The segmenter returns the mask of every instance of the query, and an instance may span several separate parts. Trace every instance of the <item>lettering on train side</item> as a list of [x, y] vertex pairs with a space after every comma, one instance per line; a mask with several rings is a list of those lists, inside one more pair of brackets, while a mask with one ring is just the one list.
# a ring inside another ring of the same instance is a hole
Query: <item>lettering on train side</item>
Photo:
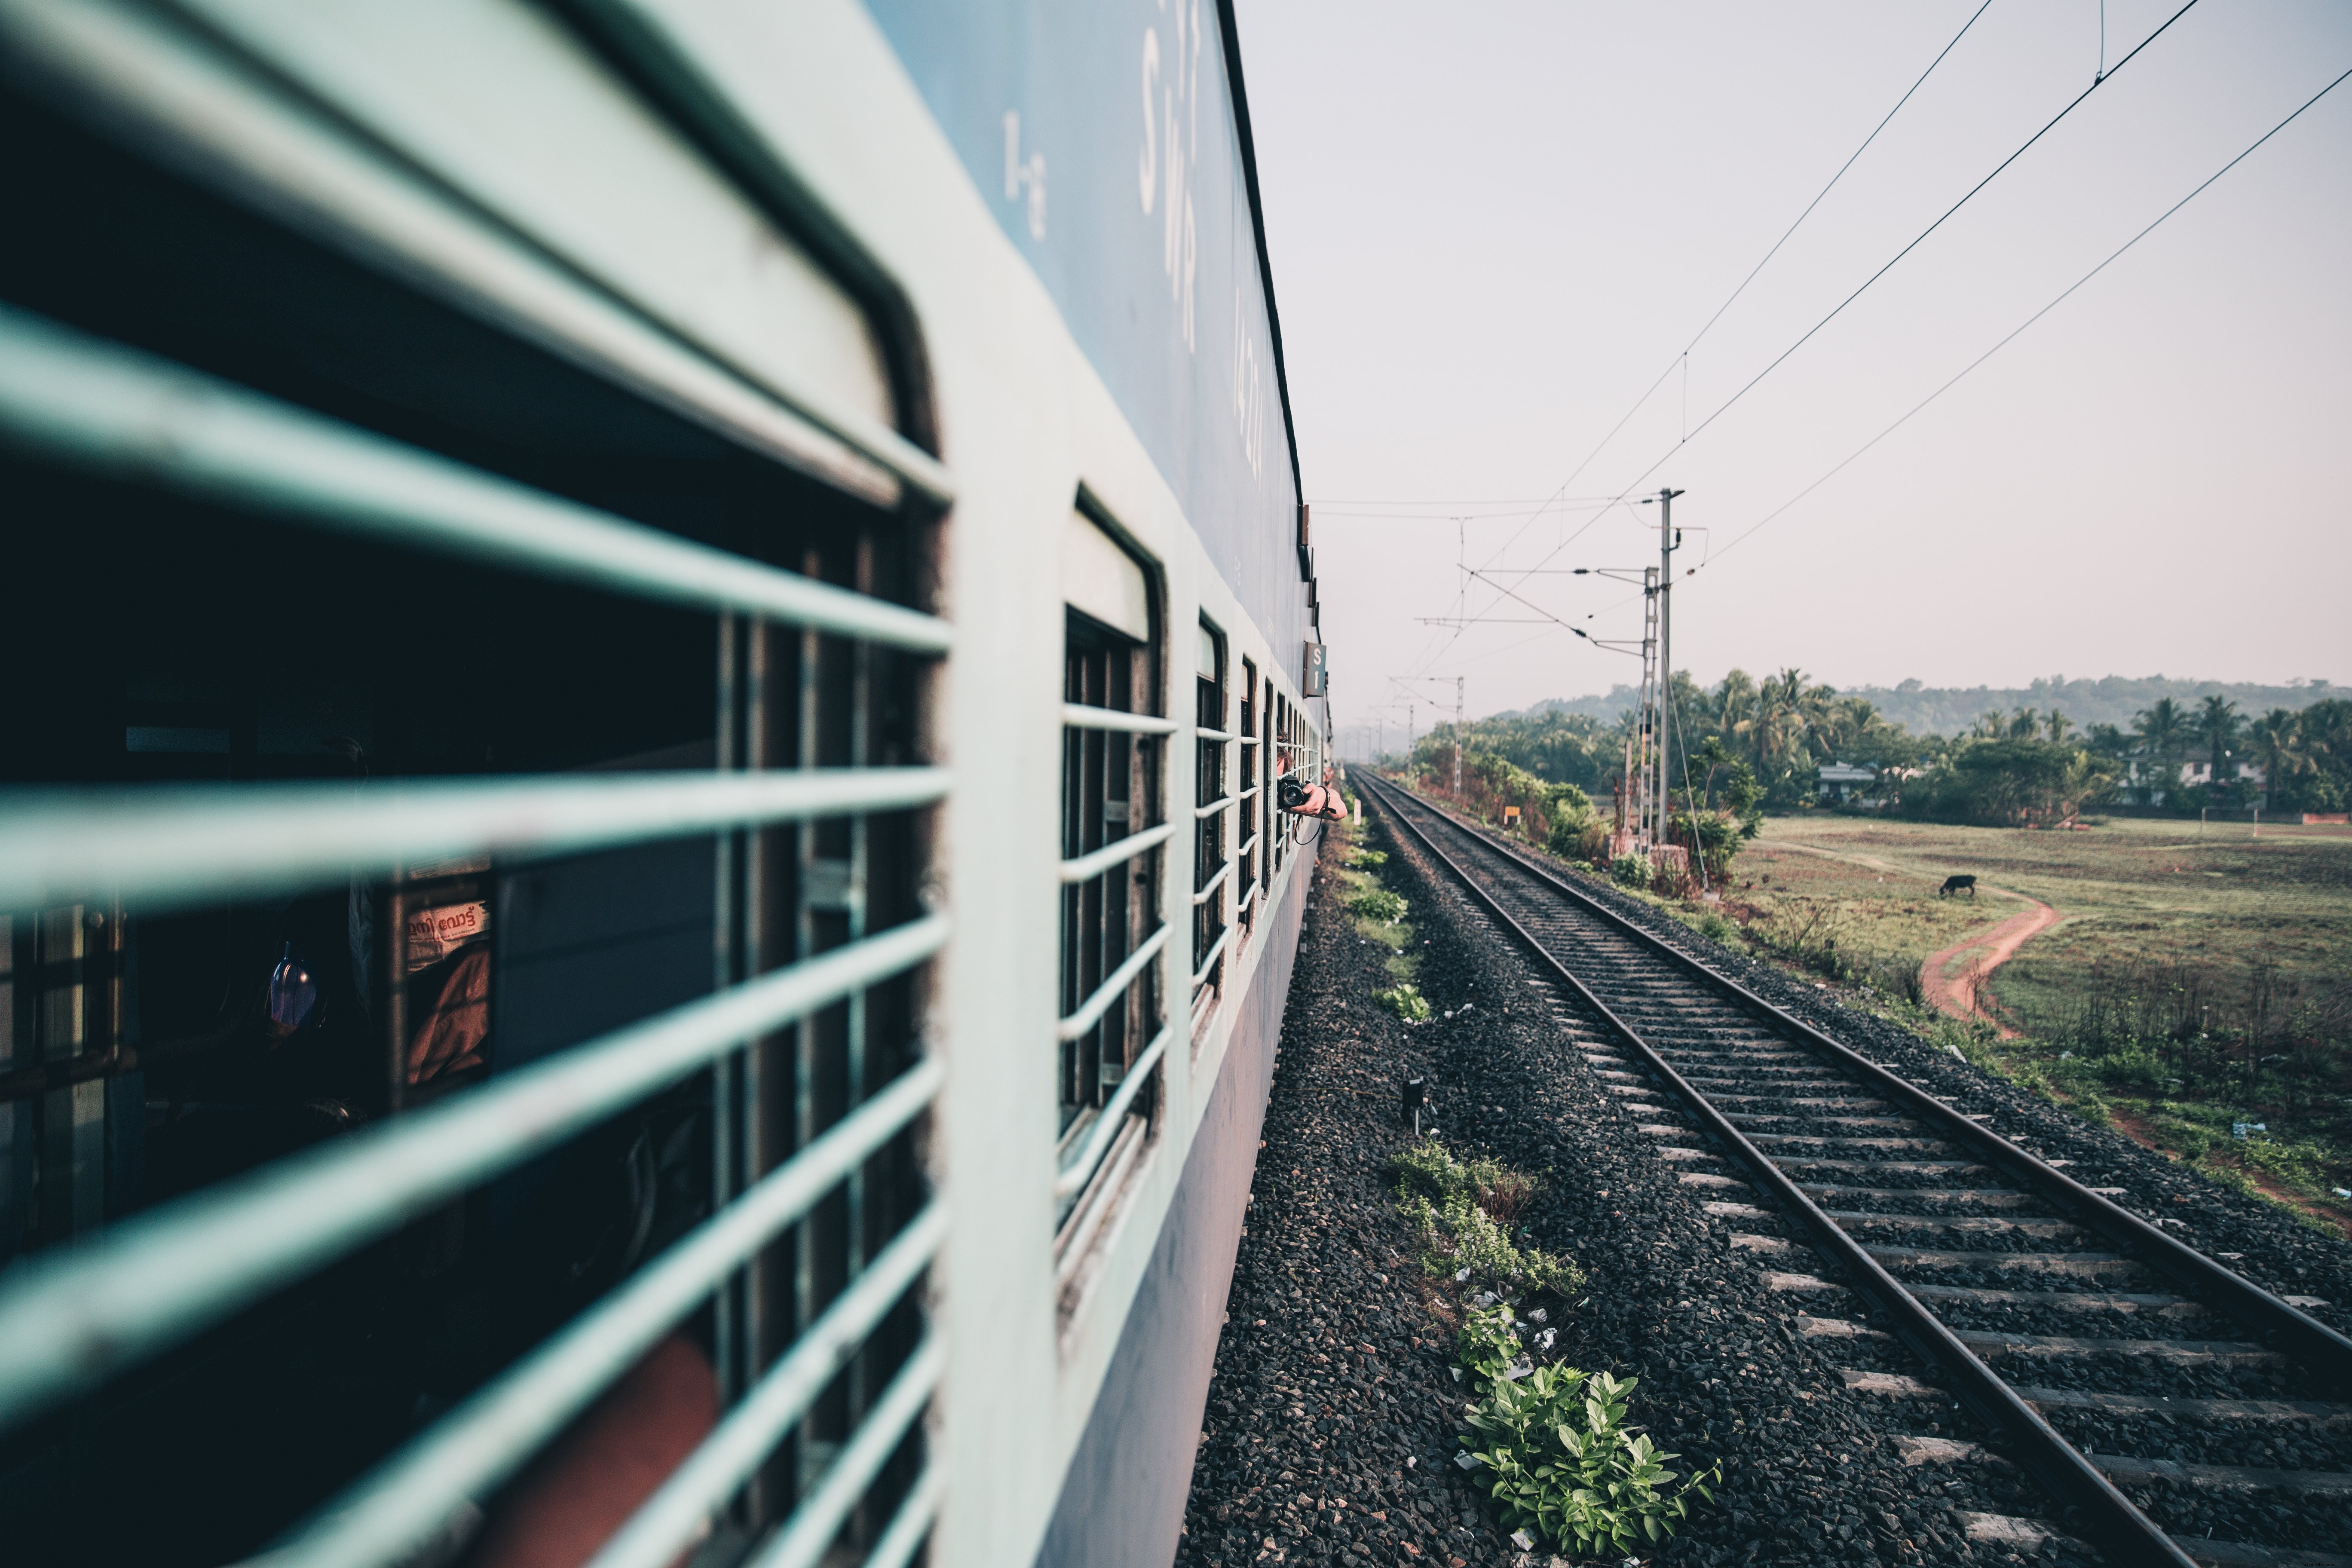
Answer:
[[1033, 240], [1043, 241], [1046, 236], [1046, 165], [1044, 153], [1032, 151], [1024, 160], [1021, 153], [1021, 118], [1018, 110], [1007, 110], [1003, 116], [1006, 201], [1018, 202], [1026, 193], [1028, 226]]
[[[1176, 0], [1172, 7], [1175, 42], [1169, 53], [1173, 75], [1161, 86], [1162, 52], [1157, 27], [1145, 28], [1140, 70], [1143, 141], [1139, 153], [1139, 193], [1142, 215], [1151, 216], [1156, 204], [1161, 206], [1163, 271], [1169, 279], [1171, 300], [1180, 306], [1181, 332], [1189, 353], [1196, 348], [1195, 290], [1198, 265], [1198, 236], [1191, 179], [1199, 156], [1199, 113], [1202, 33], [1198, 0]], [[1171, 10], [1170, 0], [1159, 0], [1162, 11]]]

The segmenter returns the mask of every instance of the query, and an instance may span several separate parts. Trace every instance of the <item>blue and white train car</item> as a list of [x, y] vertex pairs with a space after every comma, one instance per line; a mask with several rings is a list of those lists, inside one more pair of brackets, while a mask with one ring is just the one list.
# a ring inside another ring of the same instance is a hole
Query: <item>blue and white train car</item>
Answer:
[[13, 237], [0, 251], [0, 1555], [14, 1564], [525, 1565], [1162, 1564], [1174, 1552], [1313, 854], [1272, 807], [1280, 781], [1326, 765], [1316, 600], [1232, 7], [1192, 0], [0, 0], [0, 155]]

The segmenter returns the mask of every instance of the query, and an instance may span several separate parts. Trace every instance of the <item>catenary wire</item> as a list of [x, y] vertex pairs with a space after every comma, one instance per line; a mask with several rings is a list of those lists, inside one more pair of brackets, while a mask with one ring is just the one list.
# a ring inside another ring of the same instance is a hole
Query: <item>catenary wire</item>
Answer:
[[1686, 365], [1686, 358], [1842, 179], [1990, 5], [1992, 0], [1984, 0], [1917, 79], [1785, 231], [1706, 321], [1681, 352], [1667, 363], [1667, 366], [1562, 483], [1571, 483], [1614, 438], [1679, 365]]
[[[2113, 68], [2069, 102], [2055, 116], [1967, 192], [1963, 196], [1733, 395], [1646, 467], [1617, 494], [1621, 501], [1745, 395], [1916, 248], [2090, 96], [2198, 4], [2198, 0], [2189, 0], [2145, 37]], [[1536, 564], [1547, 564], [1609, 511], [1604, 507]]]
[[2091, 269], [1921, 401], [1772, 511], [1748, 527], [1725, 545], [1727, 552], [1799, 503], [1928, 406], [2113, 264], [2168, 219], [2352, 76], [2350, 69], [2333, 80]]
[[2198, 0], [2189, 0], [2138, 44], [2114, 67], [2066, 104], [2060, 111], [1852, 292], [1701, 421], [1633, 482], [1638, 484], [1691, 438], [1699, 435], [1878, 281], [2102, 86], [2198, 4]]

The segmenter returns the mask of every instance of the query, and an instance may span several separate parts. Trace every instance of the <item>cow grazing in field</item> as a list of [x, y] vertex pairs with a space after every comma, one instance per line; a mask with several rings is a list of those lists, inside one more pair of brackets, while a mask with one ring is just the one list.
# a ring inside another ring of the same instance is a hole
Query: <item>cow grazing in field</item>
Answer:
[[1939, 897], [1954, 894], [1965, 890], [1973, 899], [1977, 879], [1973, 874], [1956, 874], [1948, 877], [1938, 890]]

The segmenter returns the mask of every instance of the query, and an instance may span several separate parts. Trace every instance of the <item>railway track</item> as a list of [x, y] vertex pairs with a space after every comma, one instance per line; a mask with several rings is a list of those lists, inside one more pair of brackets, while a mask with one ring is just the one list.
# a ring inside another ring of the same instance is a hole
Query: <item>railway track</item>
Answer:
[[[2300, 1310], [2310, 1301], [2273, 1296], [2120, 1205], [2123, 1189], [2092, 1189], [1981, 1125], [1991, 1110], [1943, 1100], [1652, 935], [1537, 859], [1382, 780], [1359, 778], [1370, 801], [1432, 857], [1568, 991], [1580, 1048], [1740, 1247], [1756, 1252], [1791, 1304], [1790, 1329], [1832, 1353], [1854, 1397], [1893, 1400], [1924, 1429], [1895, 1439], [1912, 1459], [2018, 1465], [2056, 1499], [2063, 1527], [2116, 1563], [2280, 1568], [2352, 1568], [2352, 1342]], [[1979, 1515], [1979, 1538], [2031, 1553], [2052, 1527]], [[1954, 1430], [1953, 1404], [1976, 1417], [1973, 1436]]]

